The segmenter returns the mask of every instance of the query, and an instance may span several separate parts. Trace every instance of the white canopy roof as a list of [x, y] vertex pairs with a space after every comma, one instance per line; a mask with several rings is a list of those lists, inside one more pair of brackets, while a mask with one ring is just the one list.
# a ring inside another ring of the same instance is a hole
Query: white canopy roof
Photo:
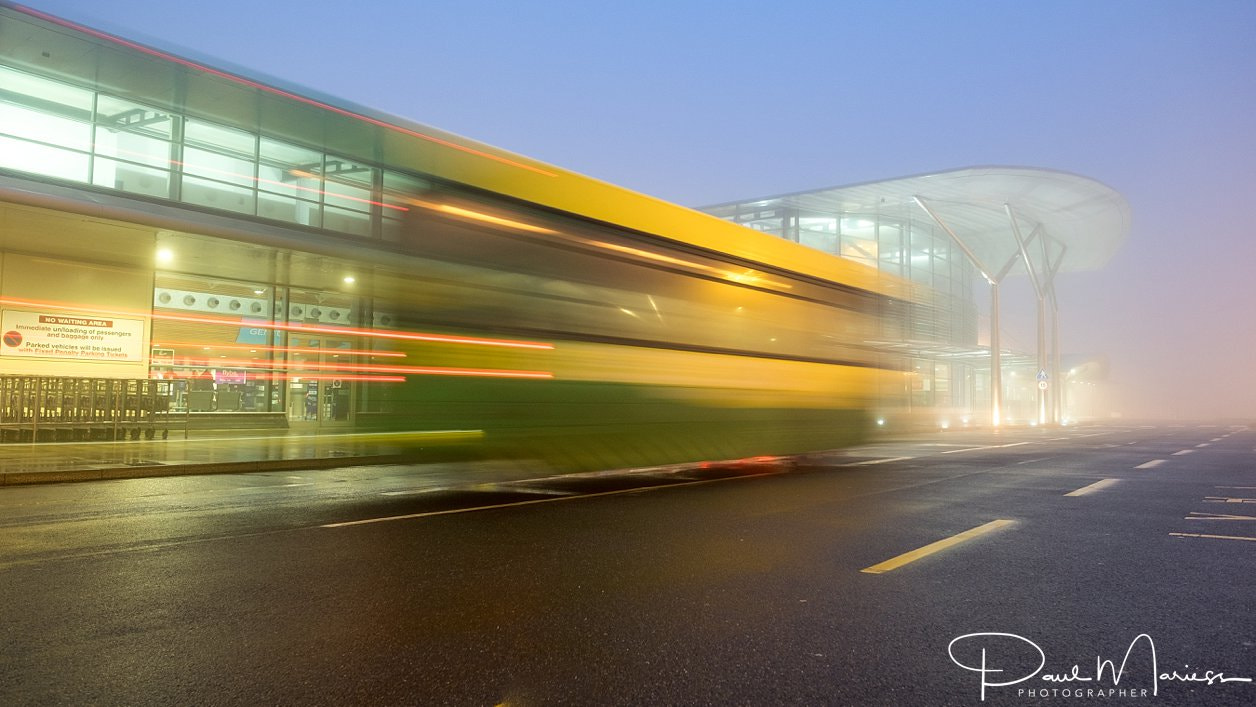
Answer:
[[1023, 167], [985, 166], [776, 196], [707, 207], [702, 210], [722, 216], [731, 215], [731, 209], [751, 207], [758, 209], [781, 207], [797, 209], [800, 213], [831, 214], [854, 213], [927, 219], [949, 229], [983, 273], [998, 280], [1001, 273], [1018, 271], [1024, 260], [1017, 242], [1017, 230], [1037, 274], [1048, 281], [1053, 271], [1095, 270], [1107, 262], [1123, 242], [1130, 228], [1130, 209], [1124, 198], [1112, 188], [1090, 178], [1059, 171]]

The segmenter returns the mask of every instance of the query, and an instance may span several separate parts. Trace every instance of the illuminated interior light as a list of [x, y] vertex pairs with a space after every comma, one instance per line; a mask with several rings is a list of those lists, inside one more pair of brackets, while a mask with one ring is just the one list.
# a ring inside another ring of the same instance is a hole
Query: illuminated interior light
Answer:
[[721, 273], [724, 278], [743, 284], [755, 286], [771, 286], [780, 289], [792, 289], [791, 285], [784, 283], [766, 279], [759, 274], [752, 271], [747, 271], [738, 273], [723, 271]]
[[167, 61], [239, 84], [374, 125], [395, 132], [407, 135], [463, 152], [549, 177], [558, 176], [555, 172], [471, 147], [391, 124], [385, 121], [373, 118], [219, 70], [167, 53], [27, 7], [13, 6], [15, 10], [76, 31]]
[[711, 272], [724, 278], [743, 283], [769, 285], [783, 289], [792, 289], [791, 285], [774, 281], [764, 280], [752, 271], [748, 271], [741, 273], [733, 273], [704, 264], [685, 260], [662, 254], [622, 245], [600, 241], [584, 240], [588, 244], [605, 249], [624, 253], [661, 262], [678, 265], [697, 270]]
[[628, 246], [599, 241], [585, 240], [586, 243], [605, 249], [624, 253], [661, 262], [697, 269], [715, 270], [706, 265], [685, 260]]
[[174, 259], [174, 254], [171, 249], [162, 247], [156, 251], [156, 259], [158, 263], [166, 264], [171, 263]]
[[345, 276], [342, 281], [346, 284], [353, 284], [356, 282], [356, 278], [352, 276]]
[[647, 299], [660, 322], [663, 321], [663, 318], [660, 310], [652, 295], [647, 295]]

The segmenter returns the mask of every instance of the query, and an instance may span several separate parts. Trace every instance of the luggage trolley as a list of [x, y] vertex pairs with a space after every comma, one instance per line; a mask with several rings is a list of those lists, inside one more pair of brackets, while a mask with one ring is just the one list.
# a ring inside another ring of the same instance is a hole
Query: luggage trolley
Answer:
[[37, 437], [39, 420], [38, 412], [41, 389], [39, 378], [35, 376], [18, 376], [18, 383], [18, 441], [35, 441]]
[[172, 406], [181, 381], [150, 379], [89, 378], [0, 374], [0, 442], [82, 441], [140, 439], [168, 439]]
[[166, 411], [168, 407], [168, 397], [163, 395], [164, 381], [146, 379], [134, 381], [136, 423], [132, 431], [132, 438], [135, 439], [142, 435], [144, 439], [150, 440], [154, 439], [159, 428], [162, 430], [162, 439], [166, 439], [168, 435], [168, 427], [166, 423]]
[[0, 379], [0, 441], [8, 442], [19, 441], [26, 422], [24, 418], [24, 391], [23, 376], [17, 375], [2, 375]]

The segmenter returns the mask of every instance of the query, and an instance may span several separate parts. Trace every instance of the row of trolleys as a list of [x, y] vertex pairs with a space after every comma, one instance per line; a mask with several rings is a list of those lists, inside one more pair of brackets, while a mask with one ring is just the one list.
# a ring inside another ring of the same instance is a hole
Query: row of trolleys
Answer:
[[170, 423], [170, 404], [177, 381], [143, 379], [87, 378], [21, 375], [0, 375], [0, 442], [21, 442], [79, 441], [168, 438]]

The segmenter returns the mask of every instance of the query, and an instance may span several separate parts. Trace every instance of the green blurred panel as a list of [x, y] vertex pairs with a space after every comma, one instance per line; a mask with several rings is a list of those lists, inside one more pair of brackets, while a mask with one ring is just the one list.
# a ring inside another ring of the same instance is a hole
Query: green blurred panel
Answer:
[[383, 412], [359, 416], [359, 423], [381, 429], [428, 430], [473, 429], [486, 433], [479, 453], [494, 457], [542, 459], [561, 471], [604, 469], [809, 452], [845, 446], [860, 440], [869, 427], [863, 411], [844, 409], [718, 408], [675, 401], [648, 387], [616, 384], [546, 381], [425, 379], [392, 391]]

